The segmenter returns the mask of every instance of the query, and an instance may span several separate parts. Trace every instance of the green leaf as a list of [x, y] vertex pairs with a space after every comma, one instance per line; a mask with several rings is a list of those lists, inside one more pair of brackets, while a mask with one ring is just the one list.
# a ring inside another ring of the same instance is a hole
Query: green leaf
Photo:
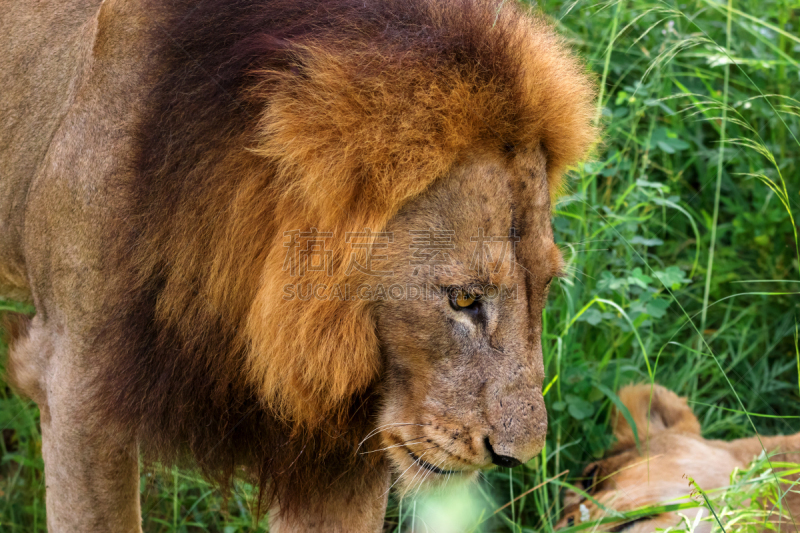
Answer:
[[657, 145], [660, 149], [669, 154], [673, 154], [677, 151], [674, 148], [667, 143], [663, 141], [657, 141]]
[[593, 405], [587, 401], [570, 394], [566, 395], [566, 399], [568, 406], [568, 411], [572, 417], [578, 420], [582, 420], [591, 416], [595, 410]]
[[598, 325], [602, 320], [602, 313], [598, 310], [594, 308], [589, 308], [578, 320], [587, 322], [594, 326]]
[[680, 288], [681, 285], [691, 283], [691, 279], [685, 277], [684, 273], [678, 266], [671, 266], [662, 271], [656, 271], [654, 274], [664, 285], [672, 290], [676, 290]]
[[649, 181], [641, 178], [636, 180], [636, 185], [640, 187], [646, 188], [665, 189], [669, 189], [664, 183]]
[[631, 244], [641, 244], [648, 247], [664, 245], [664, 241], [658, 238], [649, 238], [651, 239], [644, 238], [636, 234], [630, 241]]
[[690, 145], [684, 141], [678, 138], [677, 134], [666, 128], [660, 127], [655, 130], [652, 135], [650, 147], [655, 148], [656, 146], [666, 153], [671, 154], [690, 148]]
[[597, 283], [597, 287], [598, 291], [615, 291], [625, 287], [627, 283], [624, 278], [617, 278], [610, 272], [604, 271], [600, 274], [600, 278]]
[[631, 273], [631, 275], [627, 278], [629, 283], [633, 285], [637, 285], [643, 288], [647, 288], [653, 280], [652, 278], [643, 273], [641, 267], [636, 267]]
[[671, 301], [661, 298], [657, 298], [650, 301], [646, 304], [646, 313], [655, 318], [662, 318], [666, 313], [667, 308], [671, 305]]

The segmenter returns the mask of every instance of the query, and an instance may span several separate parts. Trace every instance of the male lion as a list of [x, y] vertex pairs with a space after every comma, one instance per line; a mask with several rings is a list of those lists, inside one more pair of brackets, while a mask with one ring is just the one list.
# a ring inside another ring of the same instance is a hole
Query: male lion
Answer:
[[[771, 463], [800, 462], [800, 433], [791, 436], [753, 437], [727, 441], [702, 439], [699, 423], [684, 399], [661, 386], [637, 385], [622, 388], [617, 394], [636, 425], [639, 443], [638, 449], [632, 428], [624, 416], [615, 410], [612, 417], [616, 442], [607, 457], [586, 467], [583, 477], [589, 481], [575, 484], [592, 498], [568, 490], [565, 496], [565, 512], [555, 529], [562, 528], [608, 517], [610, 511], [629, 512], [642, 507], [686, 501], [695, 488], [687, 481], [690, 476], [703, 491], [727, 487], [736, 468], [744, 468], [763, 451], [772, 454]], [[676, 511], [634, 520], [612, 522], [589, 528], [593, 530], [633, 533], [648, 533], [680, 525], [681, 519]], [[796, 531], [800, 518], [800, 494], [796, 487], [783, 483], [780, 490], [786, 493], [782, 501], [783, 514], [774, 509], [769, 530]], [[707, 533], [711, 528], [710, 522], [702, 522], [694, 532]], [[697, 510], [684, 511], [688, 518], [693, 519]]]
[[470, 479], [492, 464], [512, 467], [540, 451], [547, 426], [542, 394], [541, 315], [550, 281], [561, 265], [550, 227], [551, 200], [565, 168], [582, 158], [594, 141], [592, 82], [547, 22], [503, 0], [68, 0], [2, 0], [0, 72], [0, 295], [33, 302], [37, 315], [13, 322], [8, 379], [41, 407], [49, 531], [140, 531], [138, 459], [191, 462], [224, 486], [240, 470], [254, 478], [270, 511], [271, 531], [378, 531], [381, 526], [393, 471], [403, 491], [453, 478]]

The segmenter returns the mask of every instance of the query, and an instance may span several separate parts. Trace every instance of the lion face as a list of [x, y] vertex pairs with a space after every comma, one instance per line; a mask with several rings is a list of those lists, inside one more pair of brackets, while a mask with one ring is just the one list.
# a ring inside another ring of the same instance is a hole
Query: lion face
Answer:
[[[437, 183], [427, 193], [408, 204], [391, 222], [388, 229], [395, 238], [386, 258], [394, 274], [381, 282], [397, 287], [411, 287], [404, 298], [385, 298], [375, 309], [385, 368], [383, 405], [378, 424], [382, 444], [400, 475], [399, 485], [406, 490], [455, 478], [473, 478], [479, 470], [494, 465], [512, 467], [530, 459], [544, 444], [547, 422], [542, 395], [543, 367], [540, 341], [541, 314], [551, 279], [560, 272], [561, 260], [550, 230], [549, 194], [538, 156], [528, 156], [526, 178], [543, 182], [526, 208], [526, 220], [539, 222], [524, 228], [530, 242], [538, 243], [527, 250], [536, 259], [520, 265], [518, 245], [522, 206], [514, 202], [514, 182], [526, 164], [523, 155], [513, 166], [499, 159], [468, 162]], [[414, 286], [423, 293], [417, 298], [412, 294]]]

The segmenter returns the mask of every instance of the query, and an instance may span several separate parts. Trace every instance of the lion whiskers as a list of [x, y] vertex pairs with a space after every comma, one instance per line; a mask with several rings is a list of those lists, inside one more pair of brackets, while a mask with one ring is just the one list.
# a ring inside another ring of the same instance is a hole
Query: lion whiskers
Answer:
[[[420, 467], [413, 477], [409, 483], [409, 489], [405, 492], [413, 494], [418, 491], [416, 483], [416, 479], [422, 472], [422, 476], [420, 478], [420, 483], [419, 488], [422, 484], [431, 471], [426, 468], [422, 466], [421, 461], [416, 461], [414, 462], [418, 462]], [[423, 454], [419, 456], [420, 460]]]
[[403, 426], [411, 426], [411, 425], [424, 427], [431, 424], [405, 423], [389, 423], [380, 426], [374, 429], [365, 437], [360, 442], [356, 450], [356, 451], [369, 439], [375, 435], [388, 429], [392, 427]]
[[422, 442], [427, 437], [423, 436], [412, 438], [403, 442], [378, 449], [369, 451], [361, 452], [362, 455], [384, 451], [390, 449], [407, 445], [409, 443], [415, 444], [420, 442], [411, 442], [414, 441], [418, 441]]
[[[421, 489], [424, 483], [430, 475], [434, 473], [433, 471], [429, 470], [423, 475], [417, 487], [412, 490], [417, 491]], [[440, 469], [448, 457], [446, 456], [434, 465], [435, 467]]]
[[391, 490], [402, 478], [408, 471], [411, 468], [420, 461], [427, 451], [420, 456], [418, 458], [414, 459], [411, 465], [399, 475], [397, 479], [380, 497], [381, 498], [385, 497]]

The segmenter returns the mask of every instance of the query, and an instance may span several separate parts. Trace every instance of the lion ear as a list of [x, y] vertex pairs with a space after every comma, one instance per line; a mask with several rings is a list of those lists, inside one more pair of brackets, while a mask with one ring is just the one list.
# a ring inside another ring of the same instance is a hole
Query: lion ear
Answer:
[[[659, 385], [640, 384], [623, 387], [618, 393], [621, 402], [628, 410], [635, 425], [640, 443], [648, 437], [666, 431], [681, 433], [700, 434], [700, 426], [697, 419], [687, 404], [686, 398], [680, 397], [673, 392]], [[635, 445], [634, 433], [626, 417], [615, 408], [612, 418], [618, 448], [631, 447]]]

